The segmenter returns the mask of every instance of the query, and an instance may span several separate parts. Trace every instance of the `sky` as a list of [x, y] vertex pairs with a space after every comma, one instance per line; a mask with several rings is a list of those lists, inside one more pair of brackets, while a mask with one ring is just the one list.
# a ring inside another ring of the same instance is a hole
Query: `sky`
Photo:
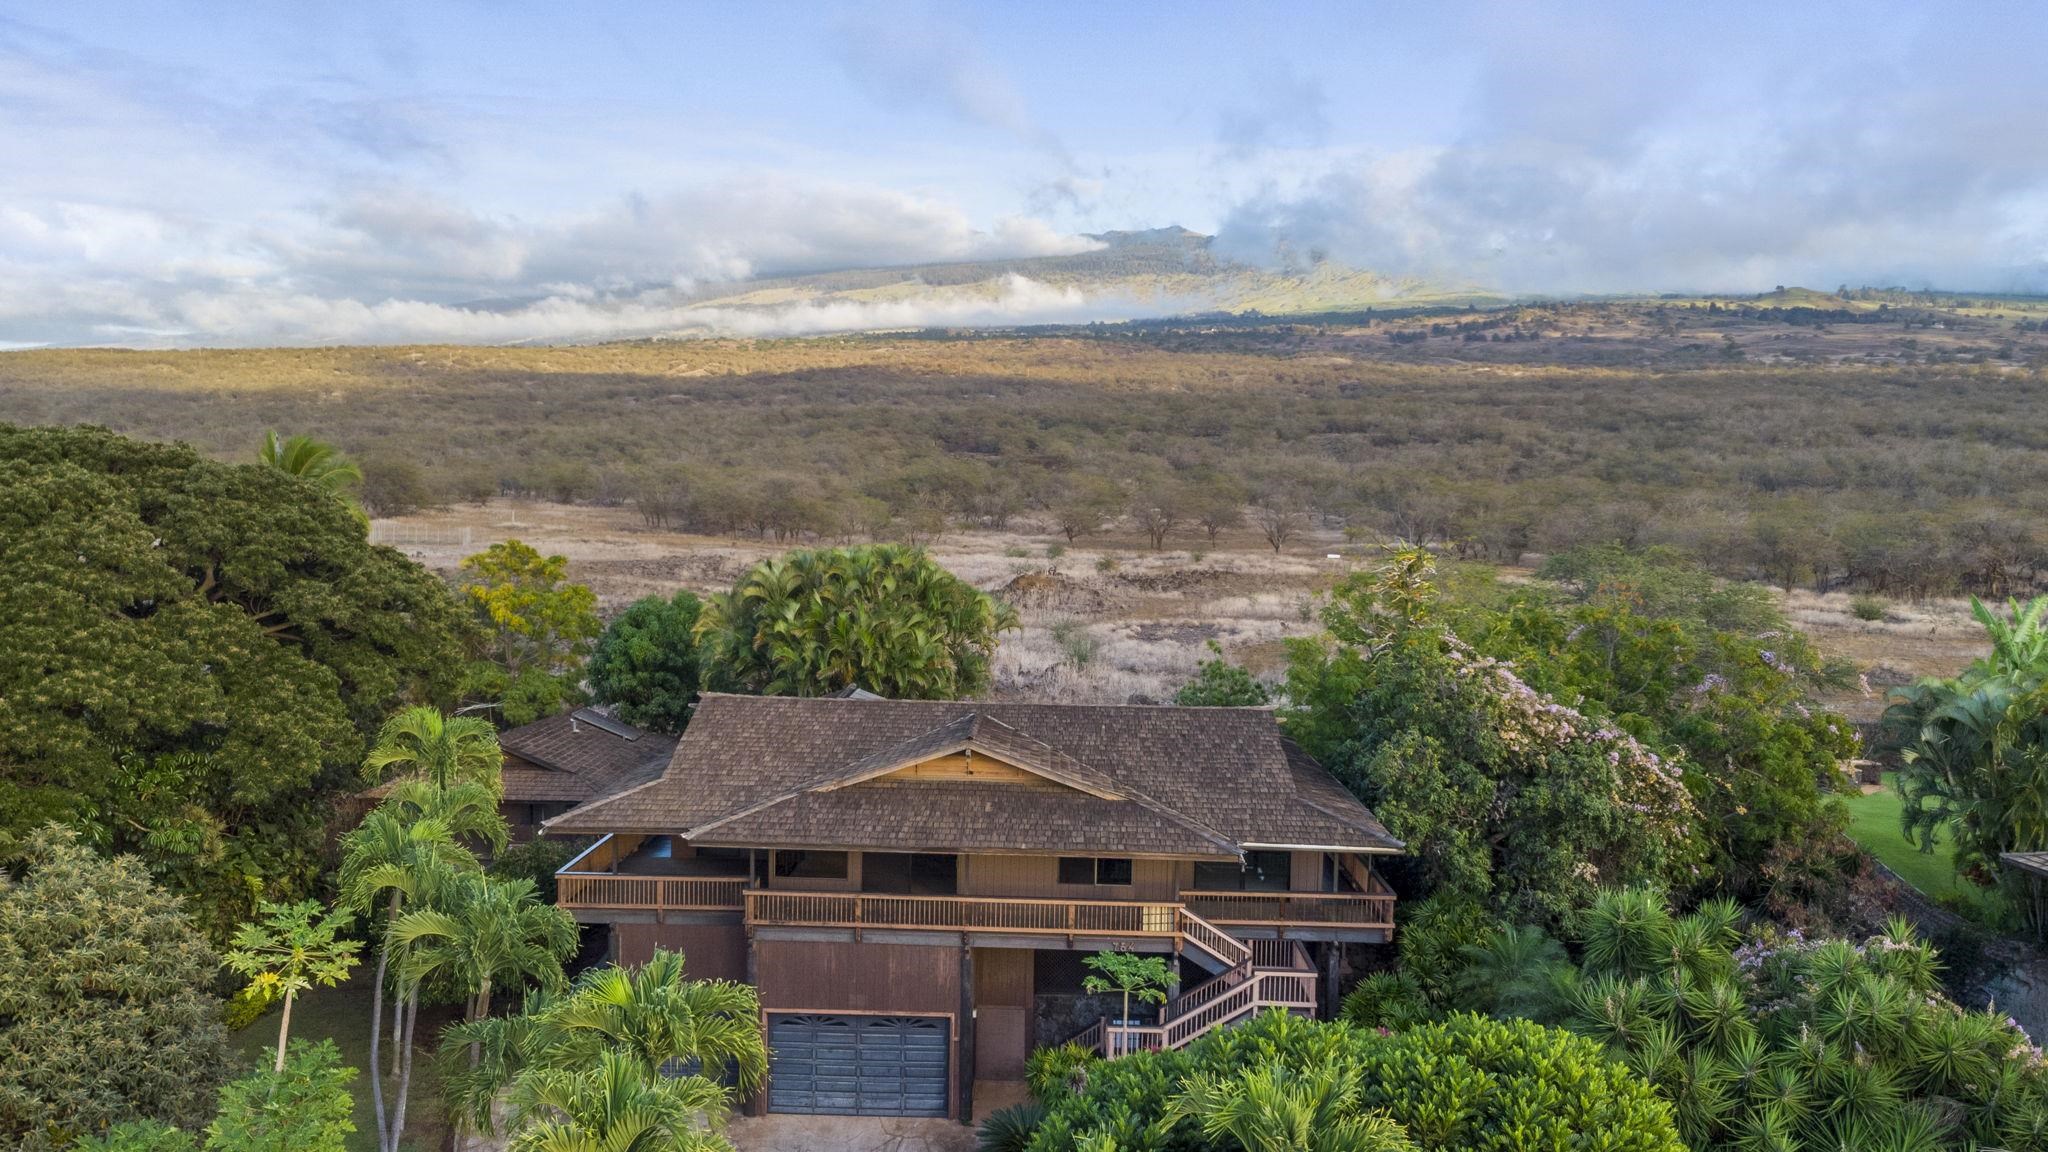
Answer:
[[[1984, 291], [2048, 291], [2048, 4], [1444, 3], [780, 3], [150, 2], [0, 2], [0, 347], [58, 344], [204, 345], [580, 339], [668, 330], [692, 319], [691, 294], [753, 275], [1086, 251], [1095, 232], [1179, 224], [1214, 236], [1218, 253], [1254, 265], [1314, 255], [1393, 276], [1527, 294], [1766, 290], [1776, 285], [1896, 284]], [[882, 307], [790, 308], [718, 321], [761, 335], [885, 324], [1061, 321], [1128, 313], [1133, 305], [1015, 277], [990, 299]]]

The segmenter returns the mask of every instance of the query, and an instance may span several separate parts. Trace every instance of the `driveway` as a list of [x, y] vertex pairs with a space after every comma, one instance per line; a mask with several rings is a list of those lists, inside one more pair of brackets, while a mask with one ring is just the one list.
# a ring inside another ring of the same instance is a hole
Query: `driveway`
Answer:
[[738, 1152], [971, 1152], [977, 1146], [974, 1128], [946, 1119], [781, 1115], [759, 1117], [734, 1117], [727, 1124], [727, 1134]]

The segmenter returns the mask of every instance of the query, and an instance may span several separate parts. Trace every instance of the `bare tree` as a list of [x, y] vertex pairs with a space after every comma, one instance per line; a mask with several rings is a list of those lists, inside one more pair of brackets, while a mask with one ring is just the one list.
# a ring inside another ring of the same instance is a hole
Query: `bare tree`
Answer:
[[1130, 507], [1130, 515], [1133, 521], [1145, 534], [1154, 550], [1160, 549], [1167, 538], [1183, 521], [1177, 494], [1169, 490], [1162, 490], [1139, 497]]
[[1262, 535], [1277, 554], [1307, 527], [1307, 516], [1296, 499], [1281, 494], [1261, 498], [1253, 504], [1251, 519]]

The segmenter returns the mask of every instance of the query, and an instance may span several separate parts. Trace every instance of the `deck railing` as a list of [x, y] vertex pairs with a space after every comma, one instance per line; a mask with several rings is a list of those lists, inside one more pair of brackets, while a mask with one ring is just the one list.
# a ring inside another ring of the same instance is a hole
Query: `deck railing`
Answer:
[[1180, 907], [1171, 903], [1047, 900], [1016, 898], [809, 893], [750, 889], [745, 894], [747, 920], [751, 923], [822, 927], [988, 930], [1029, 934], [1173, 937], [1179, 933]]
[[556, 877], [559, 907], [633, 911], [737, 911], [743, 908], [743, 895], [750, 881], [747, 877], [652, 876], [621, 874], [560, 872]]
[[1355, 927], [1392, 927], [1395, 900], [1392, 895], [1361, 893], [1253, 892], [1231, 891], [1186, 891], [1180, 896], [1189, 910], [1218, 925], [1252, 925], [1280, 927], [1290, 925], [1325, 925]]

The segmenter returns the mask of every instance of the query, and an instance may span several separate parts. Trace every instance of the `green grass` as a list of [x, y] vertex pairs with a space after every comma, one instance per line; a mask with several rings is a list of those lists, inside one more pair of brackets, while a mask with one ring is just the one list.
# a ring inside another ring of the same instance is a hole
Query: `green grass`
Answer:
[[1892, 774], [1886, 773], [1882, 790], [1866, 795], [1848, 795], [1843, 798], [1850, 811], [1849, 836], [1904, 880], [1930, 897], [1938, 898], [1950, 892], [1968, 894], [1968, 887], [1959, 880], [1953, 867], [1951, 847], [1946, 843], [1938, 844], [1934, 853], [1926, 853], [1905, 838], [1900, 829], [1901, 806]]
[[[355, 1100], [354, 1121], [357, 1131], [347, 1139], [349, 1152], [376, 1152], [374, 1114], [369, 1081], [369, 1013], [372, 983], [365, 975], [334, 989], [316, 989], [300, 997], [295, 1003], [290, 1037], [293, 1043], [332, 1039], [340, 1051], [343, 1063], [359, 1071], [350, 1088]], [[432, 1067], [434, 1038], [450, 1013], [427, 1006], [422, 1009], [418, 1030], [421, 1046], [416, 1056], [407, 1119], [405, 1145], [423, 1151], [441, 1148], [445, 1141], [445, 1122], [438, 1095], [438, 1082]], [[230, 1038], [251, 1069], [275, 1046], [279, 1014], [274, 1010]], [[389, 1047], [382, 1053], [388, 1062]]]

